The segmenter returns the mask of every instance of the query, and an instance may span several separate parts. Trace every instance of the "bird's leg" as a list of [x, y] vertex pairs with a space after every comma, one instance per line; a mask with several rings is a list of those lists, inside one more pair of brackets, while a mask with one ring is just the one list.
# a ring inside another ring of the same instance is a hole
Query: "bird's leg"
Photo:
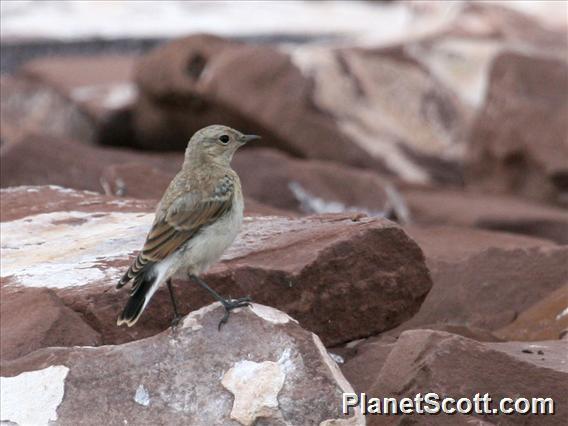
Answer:
[[168, 279], [166, 282], [169, 292], [172, 305], [174, 314], [174, 317], [171, 323], [171, 324], [172, 329], [176, 329], [175, 328], [179, 323], [182, 317], [179, 313], [177, 309], [177, 306], [176, 301], [174, 295], [171, 279]]
[[195, 275], [190, 275], [190, 277], [198, 283], [202, 287], [206, 290], [218, 301], [222, 304], [225, 310], [225, 314], [219, 323], [218, 328], [220, 330], [223, 324], [227, 323], [231, 310], [241, 307], [250, 306], [251, 299], [249, 296], [237, 299], [225, 299], [214, 290], [205, 283], [202, 279]]

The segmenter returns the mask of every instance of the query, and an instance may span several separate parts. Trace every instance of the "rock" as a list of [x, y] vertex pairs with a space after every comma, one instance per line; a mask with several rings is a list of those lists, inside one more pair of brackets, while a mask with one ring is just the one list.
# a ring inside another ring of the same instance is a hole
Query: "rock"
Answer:
[[176, 172], [173, 167], [169, 173], [141, 162], [129, 162], [131, 163], [114, 164], [104, 167], [100, 175], [100, 181], [105, 193], [109, 195], [126, 196], [139, 199], [151, 199], [160, 200]]
[[568, 205], [568, 168], [566, 160], [568, 156], [568, 123], [566, 119], [568, 112], [568, 65], [565, 60], [534, 56], [511, 52], [505, 52], [497, 57], [492, 65], [487, 100], [473, 128], [469, 148], [469, 185], [486, 191], [517, 194], [536, 200]]
[[442, 226], [428, 227], [409, 226], [404, 229], [424, 251], [427, 265], [431, 273], [434, 284], [419, 312], [408, 321], [392, 332], [397, 336], [402, 330], [429, 327], [439, 324], [445, 324], [495, 331], [513, 322], [519, 314], [549, 294], [563, 286], [568, 275], [568, 247], [555, 245], [545, 240], [471, 229]]
[[[413, 329], [423, 329], [441, 331], [459, 335], [474, 340], [482, 342], [501, 342], [505, 340], [497, 336], [497, 332], [493, 333], [486, 329], [478, 327], [460, 324], [442, 323], [430, 324], [416, 325]], [[388, 335], [392, 336], [396, 336], [400, 335], [400, 332], [403, 327], [387, 332]]]
[[[383, 219], [344, 215], [323, 215], [300, 218], [270, 216], [245, 218], [243, 230], [223, 259], [204, 276], [205, 280], [221, 294], [228, 296], [250, 295], [256, 302], [274, 305], [296, 317], [303, 326], [320, 334], [326, 344], [331, 345], [369, 336], [398, 325], [416, 313], [432, 284], [419, 247], [395, 224]], [[129, 341], [152, 335], [167, 328], [172, 318], [171, 306], [167, 289], [158, 291], [135, 328], [116, 328], [116, 319], [129, 293], [115, 291], [114, 286], [141, 247], [153, 217], [153, 203], [140, 200], [119, 199], [69, 190], [32, 187], [2, 190], [2, 276], [6, 286], [51, 288], [72, 309], [81, 313], [87, 322], [102, 335], [104, 344]], [[179, 281], [174, 284], [176, 295], [183, 313], [211, 302], [210, 296], [193, 283]]]
[[512, 323], [496, 331], [497, 335], [506, 340], [527, 341], [551, 340], [561, 338], [568, 328], [568, 285], [565, 285], [550, 294], [530, 307], [519, 315]]
[[[369, 392], [373, 383], [376, 379], [376, 373], [380, 371], [401, 333], [399, 328], [365, 339], [349, 343], [342, 348], [330, 348], [330, 352], [334, 353], [341, 352], [347, 355], [344, 358], [345, 362], [341, 365], [341, 369], [346, 378], [353, 386], [356, 392]], [[427, 325], [417, 326], [411, 330], [435, 330], [454, 334], [481, 342], [499, 342], [504, 341], [492, 333], [486, 330], [474, 327], [446, 324]]]
[[296, 159], [273, 149], [257, 148], [238, 152], [234, 159], [233, 164], [241, 179], [245, 195], [271, 206], [301, 213], [335, 213], [349, 211], [357, 211], [376, 216], [385, 216], [393, 212], [403, 220], [408, 218], [404, 205], [397, 205], [390, 193], [395, 192], [394, 186], [386, 179], [370, 171], [357, 169], [326, 161]]
[[293, 56], [295, 63], [302, 69], [305, 76], [311, 78], [314, 84], [313, 101], [318, 108], [334, 118], [342, 132], [371, 158], [381, 162], [394, 174], [407, 181], [418, 183], [444, 182], [461, 183], [462, 179], [459, 163], [464, 148], [471, 115], [454, 94], [439, 83], [414, 62], [390, 54], [385, 50], [368, 48], [332, 49], [309, 47], [295, 51]]
[[87, 142], [93, 141], [95, 132], [95, 123], [78, 106], [49, 85], [19, 76], [1, 76], [0, 81], [0, 90], [2, 94], [0, 98], [0, 132], [3, 145], [11, 145], [31, 135], [40, 135], [46, 138], [53, 138], [74, 139]]
[[[174, 149], [183, 150], [192, 134], [206, 125], [221, 123], [238, 129], [246, 133], [254, 133], [263, 135], [263, 144], [273, 143], [275, 136], [251, 118], [242, 113], [241, 108], [232, 108], [215, 98], [203, 87], [216, 71], [218, 58], [226, 51], [239, 48], [242, 44], [210, 35], [195, 35], [172, 41], [153, 50], [142, 57], [136, 68], [135, 79], [140, 95], [135, 105], [134, 114], [136, 141], [139, 147], [157, 150]], [[234, 70], [227, 74], [223, 74], [222, 78], [233, 78]]]
[[[25, 185], [58, 185], [80, 190], [91, 190], [110, 195], [140, 199], [159, 200], [172, 179], [182, 166], [183, 156], [177, 153], [146, 154], [126, 149], [90, 146], [72, 141], [29, 137], [14, 145], [4, 147], [0, 153], [2, 164], [0, 171], [1, 186], [7, 187]], [[247, 199], [246, 210], [251, 215], [295, 216], [295, 212], [265, 205], [255, 200]], [[79, 165], [77, 158], [82, 159]]]
[[[2, 163], [0, 174], [2, 187], [25, 185], [58, 185], [81, 190], [92, 190], [117, 195], [136, 196], [140, 198], [159, 198], [169, 182], [181, 167], [183, 160], [182, 154], [145, 154], [125, 149], [107, 148], [83, 144], [76, 141], [53, 139], [41, 136], [33, 136], [5, 147], [0, 152]], [[141, 169], [145, 170], [143, 181], [138, 180]], [[117, 174], [114, 166], [120, 168], [123, 173]]]
[[377, 376], [391, 351], [396, 344], [396, 338], [389, 336], [383, 336], [379, 338], [369, 338], [356, 347], [356, 355], [352, 357], [346, 362], [341, 367], [342, 372], [357, 393], [368, 392], [371, 388]]
[[141, 147], [157, 149], [182, 149], [188, 136], [204, 125], [220, 122], [250, 133], [263, 135], [262, 146], [274, 147], [298, 157], [340, 161], [353, 166], [373, 168], [384, 171], [385, 167], [351, 142], [338, 127], [332, 117], [314, 107], [311, 98], [312, 84], [292, 62], [288, 55], [270, 46], [247, 45], [209, 36], [198, 35], [180, 39], [155, 49], [144, 57], [137, 68], [137, 82], [140, 89], [141, 97], [136, 107], [136, 126]]
[[494, 39], [505, 45], [537, 49], [541, 51], [560, 51], [566, 47], [566, 25], [565, 20], [559, 19], [554, 20], [567, 9], [561, 5], [549, 4], [550, 8], [544, 7], [539, 11], [534, 9], [528, 13], [527, 9], [523, 9], [523, 5], [506, 2], [500, 4], [483, 3], [466, 3], [450, 32], [453, 35], [473, 38]]
[[[402, 334], [387, 357], [380, 371], [368, 371], [377, 378], [367, 390], [368, 395], [399, 398], [408, 397], [413, 398], [419, 393], [424, 396], [428, 392], [434, 392], [441, 397], [468, 398], [488, 393], [492, 400], [490, 408], [497, 408], [497, 401], [507, 398], [552, 398], [554, 402], [554, 415], [545, 416], [548, 424], [563, 424], [567, 414], [565, 384], [568, 379], [568, 365], [565, 359], [568, 342], [541, 341], [527, 349], [529, 345], [519, 342], [493, 343], [482, 343], [448, 333], [426, 330], [412, 330]], [[498, 415], [481, 415], [473, 413], [465, 419], [459, 420], [460, 414], [449, 416], [443, 414], [435, 416], [436, 424], [448, 424], [465, 423], [466, 419], [484, 421], [494, 424], [536, 424], [542, 422], [543, 415], [522, 414]], [[408, 421], [418, 424], [431, 424], [432, 417], [428, 415], [417, 415], [411, 416], [402, 414], [398, 416], [371, 416], [367, 418], [369, 425], [390, 424], [402, 424]], [[537, 347], [543, 354], [536, 352]]]
[[94, 121], [96, 128], [95, 140], [103, 145], [124, 146], [136, 146], [132, 120], [132, 106], [138, 96], [136, 87], [133, 81], [133, 70], [137, 55], [100, 54], [98, 55], [84, 55], [48, 56], [30, 61], [20, 68], [19, 74], [53, 88], [73, 102]]
[[479, 38], [468, 36], [451, 35], [446, 33], [436, 37], [421, 39], [402, 45], [397, 51], [406, 58], [416, 61], [431, 73], [441, 83], [453, 91], [460, 99], [465, 106], [476, 112], [483, 106], [486, 96], [490, 66], [495, 57], [505, 48], [503, 41], [492, 38]]
[[[565, 21], [559, 26], [540, 21], [534, 8], [529, 15], [513, 9], [519, 4], [509, 3], [493, 4], [486, 2], [468, 2], [454, 8], [459, 10], [446, 26], [442, 26], [439, 31], [417, 37], [409, 37], [397, 44], [387, 46], [384, 50], [420, 64], [438, 81], [456, 93], [465, 104], [477, 111], [485, 102], [490, 69], [495, 57], [506, 51], [520, 51], [532, 56], [539, 56], [545, 53], [552, 56], [562, 56], [568, 47]], [[565, 14], [566, 8], [560, 5], [551, 4], [551, 7], [557, 6], [558, 10], [545, 9], [542, 15], [547, 18]], [[448, 14], [448, 8], [442, 5], [443, 14]]]
[[99, 334], [88, 325], [78, 313], [65, 306], [52, 290], [46, 289], [35, 289], [17, 290], [1, 287], [0, 309], [2, 320], [0, 327], [0, 360], [7, 360], [14, 359], [25, 355], [39, 348], [55, 346], [78, 346], [82, 345], [93, 346], [98, 346], [101, 342]]
[[[26, 217], [61, 212], [72, 212], [82, 214], [93, 214], [97, 219], [97, 213], [124, 212], [145, 214], [155, 210], [155, 200], [122, 199], [106, 196], [94, 192], [86, 191], [81, 191], [50, 185], [52, 186], [25, 186], [5, 188], [0, 191], [1, 199], [1, 222], [9, 222], [26, 219]], [[78, 225], [85, 222], [78, 218], [74, 220], [65, 221], [58, 223], [64, 225]], [[15, 250], [19, 250], [19, 245], [10, 245]]]
[[448, 224], [514, 233], [552, 240], [561, 244], [568, 244], [568, 212], [564, 209], [539, 204], [512, 196], [502, 195], [494, 195], [478, 191], [462, 191], [449, 189], [412, 187], [403, 185], [399, 187], [410, 212], [410, 216], [416, 224]]
[[[301, 328], [297, 322], [282, 312], [257, 304], [235, 313], [226, 327], [229, 332], [219, 335], [217, 329], [218, 317], [222, 314], [220, 304], [216, 303], [191, 313], [173, 335], [171, 330], [130, 344], [92, 348], [50, 348], [39, 351], [23, 359], [3, 364], [2, 393], [3, 420], [23, 424], [33, 419], [38, 424], [56, 421], [60, 425], [115, 423], [134, 424], [251, 425], [261, 422], [266, 425], [303, 424], [323, 425], [334, 424], [363, 425], [365, 421], [359, 412], [349, 416], [340, 415], [342, 392], [352, 392], [351, 387], [328, 354], [317, 336]], [[37, 407], [35, 399], [30, 399], [29, 389], [40, 388], [45, 394], [54, 395], [48, 402]]]

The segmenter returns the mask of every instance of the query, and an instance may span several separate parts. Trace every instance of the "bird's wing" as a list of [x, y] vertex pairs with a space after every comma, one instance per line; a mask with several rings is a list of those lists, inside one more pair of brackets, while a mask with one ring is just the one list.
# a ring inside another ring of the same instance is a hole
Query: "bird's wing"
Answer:
[[143, 248], [135, 261], [118, 284], [119, 288], [138, 275], [146, 265], [160, 261], [176, 251], [192, 238], [199, 229], [215, 221], [231, 208], [233, 199], [234, 187], [225, 177], [219, 181], [211, 195], [203, 196], [200, 192], [193, 191], [180, 196], [173, 201], [167, 209], [157, 216], [148, 235]]

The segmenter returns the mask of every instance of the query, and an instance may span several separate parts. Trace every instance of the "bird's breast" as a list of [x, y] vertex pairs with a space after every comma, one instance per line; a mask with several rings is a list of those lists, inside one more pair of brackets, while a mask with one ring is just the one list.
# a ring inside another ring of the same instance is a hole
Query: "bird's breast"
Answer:
[[183, 254], [181, 275], [189, 273], [198, 274], [204, 272], [207, 268], [220, 259], [224, 251], [233, 243], [241, 228], [243, 217], [244, 204], [242, 197], [234, 197], [231, 209], [213, 223], [203, 228], [188, 242]]

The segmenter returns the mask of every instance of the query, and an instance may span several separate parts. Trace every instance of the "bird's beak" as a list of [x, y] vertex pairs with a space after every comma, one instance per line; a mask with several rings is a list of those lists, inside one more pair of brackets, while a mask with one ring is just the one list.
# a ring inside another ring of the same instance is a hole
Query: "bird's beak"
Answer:
[[256, 135], [244, 135], [243, 139], [242, 137], [242, 142], [245, 143], [252, 142], [250, 141], [260, 140], [261, 138], [260, 136]]

